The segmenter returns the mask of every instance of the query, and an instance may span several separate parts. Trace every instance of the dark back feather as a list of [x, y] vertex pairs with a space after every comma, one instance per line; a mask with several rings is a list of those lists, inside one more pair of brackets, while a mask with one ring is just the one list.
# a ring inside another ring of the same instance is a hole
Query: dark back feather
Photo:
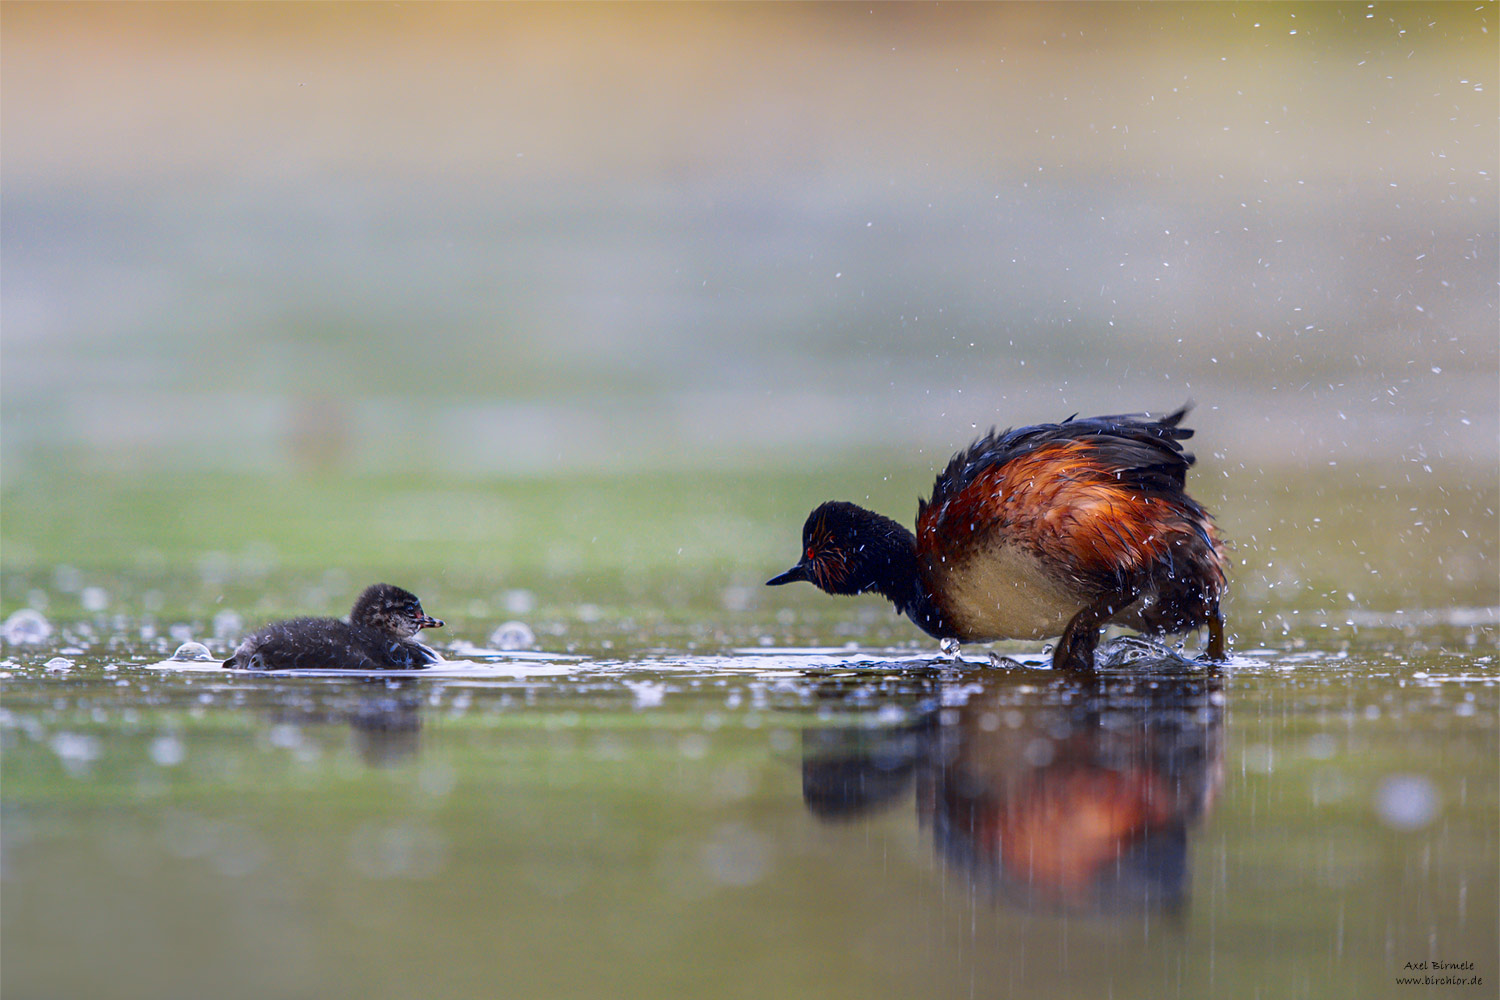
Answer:
[[997, 432], [993, 429], [965, 450], [955, 454], [946, 468], [936, 477], [931, 501], [919, 501], [919, 520], [929, 505], [941, 505], [959, 494], [986, 469], [1006, 463], [1056, 442], [1086, 440], [1096, 447], [1095, 457], [1125, 485], [1146, 493], [1175, 495], [1184, 491], [1186, 471], [1196, 460], [1179, 442], [1193, 436], [1193, 430], [1179, 426], [1191, 406], [1187, 406], [1159, 419], [1146, 414], [1125, 414], [1076, 419], [1076, 415], [1058, 423], [1034, 425]]

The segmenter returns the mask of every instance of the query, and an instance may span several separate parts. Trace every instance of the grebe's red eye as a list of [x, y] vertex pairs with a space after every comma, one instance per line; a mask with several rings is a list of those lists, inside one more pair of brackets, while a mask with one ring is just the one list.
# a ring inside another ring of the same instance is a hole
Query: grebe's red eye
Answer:
[[810, 546], [805, 551], [804, 559], [808, 561], [813, 561], [815, 557], [814, 549]]

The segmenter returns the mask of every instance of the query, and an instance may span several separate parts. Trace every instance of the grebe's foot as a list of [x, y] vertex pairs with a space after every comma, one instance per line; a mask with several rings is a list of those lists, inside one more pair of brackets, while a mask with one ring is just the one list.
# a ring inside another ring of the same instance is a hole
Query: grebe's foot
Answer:
[[1215, 601], [1212, 614], [1208, 623], [1208, 639], [1206, 651], [1203, 659], [1218, 662], [1223, 662], [1227, 660], [1227, 654], [1225, 632], [1223, 618]]
[[1199, 668], [1199, 661], [1185, 656], [1176, 649], [1142, 636], [1127, 635], [1115, 638], [1101, 645], [1098, 650], [1098, 665], [1105, 669], [1150, 667], [1161, 668]]

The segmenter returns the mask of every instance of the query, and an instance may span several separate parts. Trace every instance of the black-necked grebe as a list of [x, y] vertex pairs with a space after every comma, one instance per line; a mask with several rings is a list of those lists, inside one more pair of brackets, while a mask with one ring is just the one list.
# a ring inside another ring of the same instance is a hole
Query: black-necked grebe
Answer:
[[419, 669], [441, 659], [435, 651], [412, 638], [423, 628], [443, 627], [444, 623], [425, 614], [418, 599], [407, 590], [388, 584], [376, 584], [367, 588], [355, 602], [348, 623], [334, 618], [300, 618], [269, 624], [245, 639], [223, 665], [227, 668], [262, 670], [307, 669]]
[[1100, 627], [1113, 621], [1150, 634], [1171, 634], [1208, 626], [1207, 657], [1222, 660], [1225, 648], [1220, 600], [1226, 590], [1224, 547], [1208, 512], [1184, 492], [1186, 470], [1195, 460], [1178, 442], [1194, 432], [1179, 426], [1187, 407], [1157, 420], [1145, 414], [1074, 419], [988, 434], [957, 455], [937, 477], [931, 500], [919, 502], [916, 535], [895, 521], [850, 503], [831, 501], [816, 507], [803, 526], [803, 559], [769, 585], [805, 580], [832, 594], [880, 593], [932, 637], [963, 642], [1061, 637], [1053, 656], [1054, 667], [1091, 670]]

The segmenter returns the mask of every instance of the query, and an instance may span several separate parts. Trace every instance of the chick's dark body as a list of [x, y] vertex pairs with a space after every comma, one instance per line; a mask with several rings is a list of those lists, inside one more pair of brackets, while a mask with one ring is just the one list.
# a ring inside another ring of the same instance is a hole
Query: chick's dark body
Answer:
[[239, 666], [249, 669], [418, 669], [437, 660], [436, 654], [423, 644], [407, 639], [397, 638], [379, 629], [330, 618], [297, 618], [267, 625], [244, 641], [226, 666]]
[[297, 618], [269, 624], [246, 638], [224, 664], [226, 668], [264, 670], [319, 669], [381, 670], [390, 669], [419, 669], [441, 659], [435, 651], [414, 639], [422, 628], [442, 627], [444, 622], [426, 615], [414, 594], [389, 584], [375, 584], [365, 590], [355, 602], [348, 622], [331, 618]]

